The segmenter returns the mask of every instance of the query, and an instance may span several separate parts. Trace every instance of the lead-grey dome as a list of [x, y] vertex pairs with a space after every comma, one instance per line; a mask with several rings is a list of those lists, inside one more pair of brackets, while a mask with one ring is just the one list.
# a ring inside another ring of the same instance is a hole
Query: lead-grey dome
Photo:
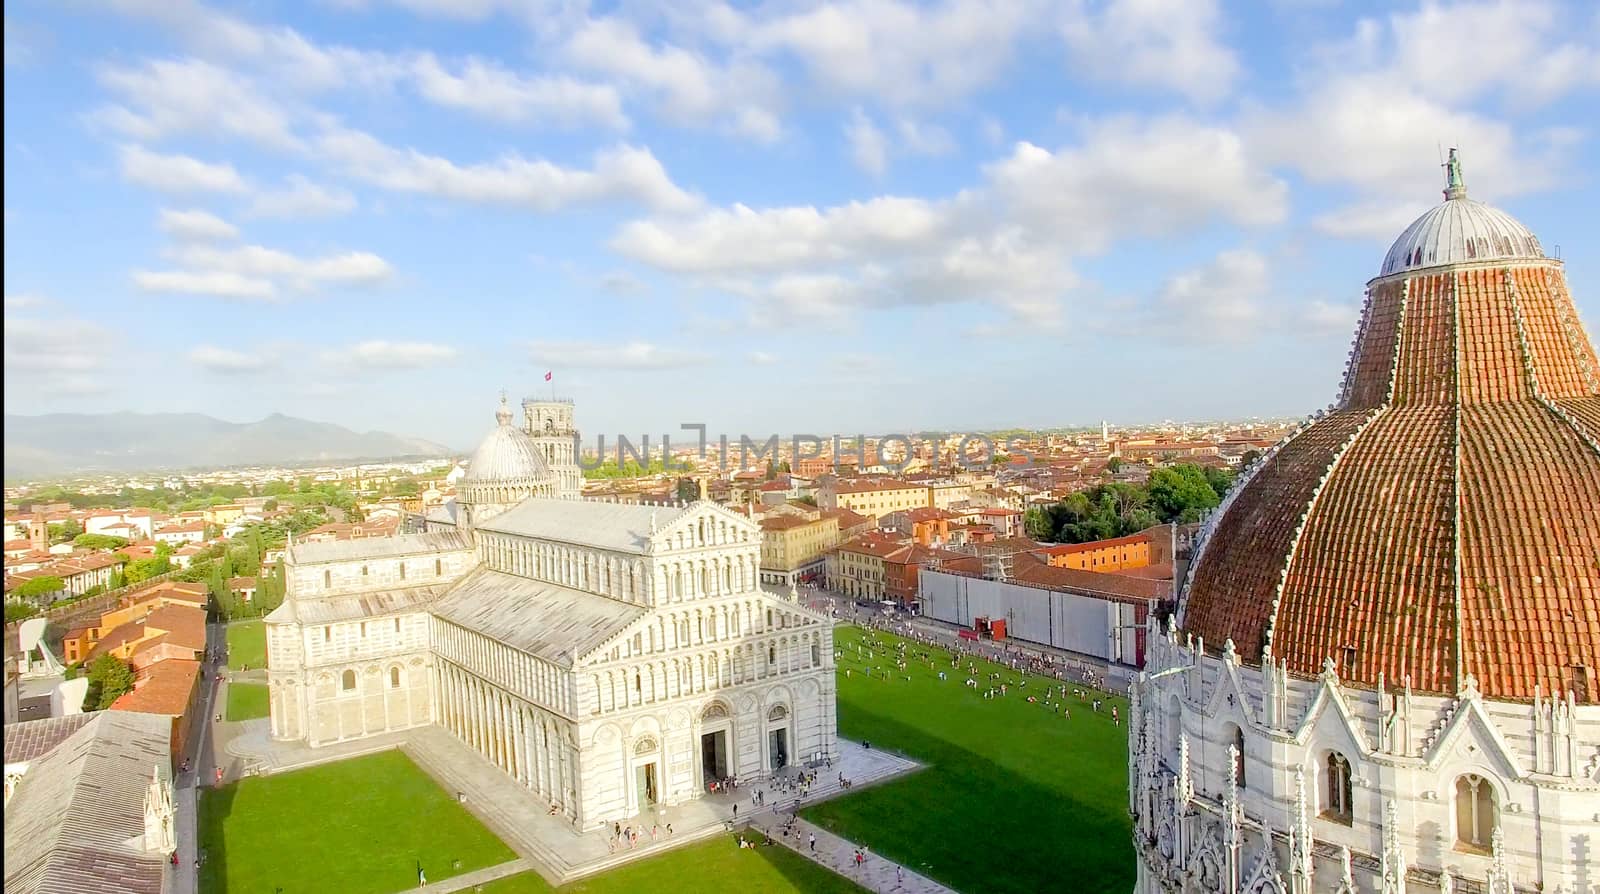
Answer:
[[477, 485], [516, 485], [530, 483], [543, 483], [550, 480], [551, 474], [540, 450], [531, 437], [512, 423], [513, 415], [503, 398], [496, 415], [498, 426], [484, 440], [472, 455], [468, 468], [462, 480], [462, 487]]
[[1450, 154], [1448, 183], [1444, 202], [1422, 215], [1403, 232], [1390, 249], [1382, 265], [1380, 277], [1432, 267], [1471, 262], [1545, 258], [1538, 240], [1529, 229], [1505, 212], [1468, 198], [1456, 152], [1453, 148]]

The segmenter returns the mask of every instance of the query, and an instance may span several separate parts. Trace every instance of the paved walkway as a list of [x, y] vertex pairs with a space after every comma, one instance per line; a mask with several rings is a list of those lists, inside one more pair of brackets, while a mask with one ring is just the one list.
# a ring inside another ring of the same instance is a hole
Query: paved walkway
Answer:
[[409, 889], [396, 894], [443, 894], [470, 889], [495, 880], [519, 874], [536, 868], [533, 862], [524, 857], [504, 863], [440, 880], [430, 880], [428, 886]]
[[[857, 845], [803, 819], [797, 819], [789, 834], [773, 836], [775, 841], [870, 890], [882, 894], [901, 892], [908, 894], [957, 894], [954, 890], [922, 875], [906, 869], [901, 865], [868, 852], [859, 868], [854, 861]], [[816, 836], [816, 848], [812, 850], [808, 842], [811, 835]]]

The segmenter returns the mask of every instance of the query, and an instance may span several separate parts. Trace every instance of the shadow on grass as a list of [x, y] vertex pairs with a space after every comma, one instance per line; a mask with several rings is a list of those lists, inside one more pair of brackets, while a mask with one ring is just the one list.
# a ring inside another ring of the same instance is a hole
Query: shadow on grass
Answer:
[[[926, 731], [856, 705], [851, 705], [849, 734], [892, 746], [932, 766], [921, 772], [802, 810], [802, 816], [889, 859], [969, 894], [1023, 894], [1071, 887], [1080, 892], [1127, 892], [1135, 882], [1130, 822], [1124, 809], [1125, 771], [1120, 767], [1106, 769], [1111, 778], [1083, 779], [1080, 790], [1051, 788]], [[1084, 759], [1071, 753], [1039, 753], [1030, 759], [1044, 761]], [[993, 731], [996, 749], [1006, 748], [1007, 731], [998, 723]]]
[[198, 890], [207, 894], [227, 891], [227, 858], [226, 837], [223, 833], [226, 821], [232, 812], [237, 789], [235, 784], [219, 789], [202, 786], [195, 787], [200, 796], [197, 808], [198, 855], [201, 859], [198, 875]]

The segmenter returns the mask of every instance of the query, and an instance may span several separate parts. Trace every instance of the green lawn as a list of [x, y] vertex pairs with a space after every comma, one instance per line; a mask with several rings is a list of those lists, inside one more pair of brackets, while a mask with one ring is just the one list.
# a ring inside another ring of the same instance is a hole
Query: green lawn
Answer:
[[228, 665], [230, 669], [241, 670], [245, 668], [266, 669], [266, 642], [263, 622], [258, 619], [231, 623], [226, 628], [228, 651]]
[[[920, 773], [803, 810], [804, 817], [967, 893], [1057, 891], [1069, 884], [1078, 892], [1125, 892], [1132, 887], [1134, 863], [1126, 790], [1126, 727], [1112, 725], [1110, 705], [1126, 714], [1126, 701], [1110, 697], [1099, 715], [1068, 691], [1069, 719], [1042, 705], [1046, 680], [1031, 676], [1026, 688], [1015, 685], [1024, 675], [979, 661], [979, 683], [998, 670], [1010, 689], [1004, 698], [984, 699], [981, 692], [965, 686], [967, 661], [952, 669], [948, 652], [933, 647], [934, 667], [913, 657], [904, 671], [894, 668], [894, 637], [840, 626], [835, 645], [842, 654], [837, 687], [840, 735], [897, 750], [931, 765]], [[866, 665], [889, 667], [893, 682], [862, 673]], [[872, 658], [858, 657], [856, 643], [878, 640]], [[1031, 693], [1041, 699], [1036, 705], [1025, 701]], [[930, 651], [912, 642], [911, 652]]]
[[515, 854], [398, 750], [389, 751], [269, 777], [248, 778], [219, 790], [204, 789], [200, 808], [201, 844], [207, 856], [201, 870], [200, 891], [230, 894], [336, 892], [343, 894], [387, 894], [416, 886], [419, 863], [431, 881], [515, 859]]
[[742, 894], [863, 894], [865, 889], [779, 845], [741, 850], [731, 835], [673, 851], [554, 889], [533, 871], [483, 885], [483, 894], [543, 894], [554, 891], [564, 894], [628, 894], [645, 890], [655, 894], [699, 894], [716, 891], [736, 891]]
[[227, 686], [227, 699], [225, 719], [230, 722], [247, 720], [269, 716], [269, 690], [267, 684], [230, 682]]

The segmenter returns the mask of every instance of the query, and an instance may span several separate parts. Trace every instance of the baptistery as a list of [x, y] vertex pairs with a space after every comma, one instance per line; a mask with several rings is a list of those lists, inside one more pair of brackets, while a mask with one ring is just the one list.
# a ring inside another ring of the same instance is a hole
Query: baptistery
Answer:
[[1600, 636], [1600, 365], [1568, 291], [1563, 265], [1514, 217], [1470, 198], [1453, 149], [1444, 200], [1401, 233], [1370, 283], [1337, 400], [1246, 470], [1204, 527], [1172, 613], [1152, 626], [1148, 665], [1134, 686], [1130, 730], [1130, 807], [1135, 823], [1139, 891], [1294, 892], [1594, 891], [1600, 878]]

